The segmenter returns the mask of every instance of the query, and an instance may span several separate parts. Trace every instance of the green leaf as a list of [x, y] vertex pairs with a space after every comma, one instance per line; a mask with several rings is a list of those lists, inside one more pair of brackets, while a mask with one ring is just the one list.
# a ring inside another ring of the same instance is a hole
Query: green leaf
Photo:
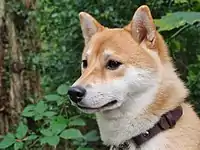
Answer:
[[13, 134], [9, 133], [5, 136], [4, 135], [4, 139], [0, 142], [0, 149], [4, 149], [11, 146], [11, 145], [15, 143], [15, 138]]
[[24, 138], [27, 133], [28, 129], [28, 127], [21, 122], [20, 123], [17, 129], [16, 133], [16, 137], [19, 139], [20, 139]]
[[178, 4], [183, 3], [188, 3], [188, 0], [175, 0], [174, 2]]
[[77, 119], [70, 121], [68, 125], [71, 126], [85, 126], [86, 124], [84, 120], [80, 118], [77, 118]]
[[47, 143], [52, 146], [55, 146], [59, 143], [60, 139], [58, 136], [47, 136], [40, 139], [41, 144], [43, 144]]
[[46, 113], [45, 111], [43, 115], [47, 117], [51, 117], [57, 114], [56, 113], [56, 112], [51, 111], [47, 111]]
[[66, 99], [59, 99], [61, 100], [57, 101], [57, 106], [60, 106], [66, 102]]
[[34, 116], [34, 112], [35, 106], [33, 105], [27, 105], [29, 106], [25, 107], [22, 113], [22, 116], [29, 117], [30, 117]]
[[52, 16], [52, 18], [54, 18], [58, 16], [58, 13], [54, 13], [50, 16]]
[[57, 101], [61, 99], [62, 98], [58, 95], [54, 94], [49, 94], [51, 95], [46, 95], [45, 98], [47, 101]]
[[86, 134], [84, 136], [85, 140], [89, 142], [95, 142], [99, 140], [101, 138], [97, 135], [97, 131], [95, 130], [91, 130], [93, 131], [90, 131]]
[[35, 114], [34, 120], [37, 121], [43, 119], [43, 114], [37, 114], [36, 116]]
[[83, 138], [83, 136], [79, 130], [78, 129], [74, 129], [73, 128], [65, 130], [60, 134], [60, 138], [61, 137], [65, 139], [72, 139]]
[[44, 102], [45, 101], [39, 101], [36, 106], [35, 108], [35, 112], [39, 113], [40, 114], [44, 113], [45, 111], [45, 109], [46, 111], [48, 107], [47, 106]]
[[21, 149], [22, 150], [23, 148], [24, 143], [22, 142], [16, 142], [14, 145], [14, 150], [20, 150]]
[[27, 140], [34, 140], [39, 136], [35, 135], [31, 135], [27, 137]]
[[64, 117], [60, 115], [61, 116], [58, 116], [54, 117], [51, 123], [52, 124], [63, 124], [67, 125], [68, 121], [68, 120], [64, 118]]
[[23, 112], [27, 112], [33, 110], [34, 110], [35, 106], [36, 105], [28, 105], [28, 106], [24, 108]]
[[88, 148], [84, 147], [86, 148], [80, 147], [76, 150], [95, 150], [92, 148]]
[[55, 122], [53, 123], [52, 123], [50, 127], [53, 133], [57, 135], [58, 134], [66, 128], [67, 124], [65, 123]]
[[44, 129], [40, 130], [41, 133], [46, 136], [50, 136], [57, 135], [66, 128], [67, 124], [64, 122], [65, 123], [53, 121], [52, 123], [51, 121], [50, 127], [48, 129]]
[[28, 112], [24, 112], [23, 111], [22, 116], [27, 117], [31, 117], [35, 115], [35, 112], [34, 111], [30, 111]]
[[65, 84], [61, 84], [57, 89], [57, 93], [61, 95], [66, 95], [68, 90], [68, 86]]
[[75, 140], [73, 138], [72, 144], [75, 146], [82, 146], [83, 147], [87, 145], [88, 144], [87, 141], [86, 142], [83, 138], [79, 138]]
[[176, 12], [174, 13], [169, 13], [165, 16], [164, 16], [160, 19], [154, 19], [156, 25], [159, 26], [159, 30], [157, 31], [169, 31], [173, 29], [178, 28], [186, 24], [194, 25], [193, 24], [200, 21], [200, 12]]
[[36, 55], [36, 57], [35, 55], [32, 59], [33, 64], [39, 64], [40, 60], [40, 57]]
[[49, 129], [41, 129], [40, 132], [45, 136], [53, 136], [53, 131], [52, 133], [51, 129], [47, 128]]

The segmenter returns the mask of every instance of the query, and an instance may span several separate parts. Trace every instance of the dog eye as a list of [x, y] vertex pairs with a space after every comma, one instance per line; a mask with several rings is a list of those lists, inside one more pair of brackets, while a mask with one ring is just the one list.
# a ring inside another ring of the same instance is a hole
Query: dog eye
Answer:
[[83, 60], [82, 63], [82, 65], [84, 69], [87, 68], [88, 65], [87, 60]]
[[114, 60], [109, 60], [106, 65], [106, 68], [110, 70], [114, 70], [118, 68], [122, 63]]

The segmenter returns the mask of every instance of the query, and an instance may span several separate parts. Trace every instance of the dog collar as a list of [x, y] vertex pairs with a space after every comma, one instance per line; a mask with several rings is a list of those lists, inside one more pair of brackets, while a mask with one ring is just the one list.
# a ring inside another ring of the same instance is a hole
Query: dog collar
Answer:
[[[179, 120], [183, 113], [182, 107], [180, 106], [179, 106], [174, 109], [162, 115], [159, 121], [151, 128], [144, 133], [141, 134], [136, 136], [131, 139], [136, 145], [138, 147], [139, 147], [146, 142], [152, 138], [159, 133], [168, 129], [174, 128], [173, 127], [177, 124], [175, 123]], [[113, 146], [111, 150], [127, 150], [129, 149], [129, 145], [126, 141], [125, 143], [121, 144], [118, 146]]]

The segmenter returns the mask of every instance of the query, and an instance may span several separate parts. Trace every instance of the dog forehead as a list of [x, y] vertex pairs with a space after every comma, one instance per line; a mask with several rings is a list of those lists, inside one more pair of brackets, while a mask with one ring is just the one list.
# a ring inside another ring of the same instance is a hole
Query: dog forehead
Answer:
[[[83, 55], [87, 57], [88, 56], [94, 53], [102, 53], [105, 55], [110, 55], [114, 53], [115, 52], [121, 52], [119, 51], [123, 50], [123, 52], [129, 49], [130, 49], [130, 44], [130, 43], [132, 44], [134, 43], [133, 39], [132, 39], [130, 34], [126, 31], [123, 29], [118, 28], [114, 29], [107, 29], [106, 31], [100, 32], [96, 34], [92, 37], [90, 42], [86, 45], [85, 46], [83, 53]], [[129, 48], [126, 47], [129, 45]], [[131, 45], [131, 46], [135, 46], [133, 45]]]

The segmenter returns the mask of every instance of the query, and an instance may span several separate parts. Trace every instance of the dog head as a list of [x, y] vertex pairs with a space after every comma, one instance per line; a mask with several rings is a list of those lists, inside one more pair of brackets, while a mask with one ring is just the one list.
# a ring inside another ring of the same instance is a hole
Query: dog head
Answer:
[[110, 29], [102, 25], [90, 15], [84, 12], [79, 14], [83, 36], [85, 41], [85, 46], [82, 55], [82, 66], [81, 64], [82, 74], [78, 80], [71, 87], [68, 92], [73, 104], [75, 105], [83, 111], [88, 113], [111, 111], [121, 107], [127, 103], [125, 102], [131, 101], [138, 105], [144, 105], [144, 107], [152, 103], [148, 98], [137, 101], [135, 98], [150, 92], [151, 90], [155, 94], [162, 76], [162, 64], [169, 60], [168, 54], [163, 40], [159, 33], [157, 32], [148, 6], [143, 5], [137, 9], [130, 23], [123, 28], [118, 28]]

